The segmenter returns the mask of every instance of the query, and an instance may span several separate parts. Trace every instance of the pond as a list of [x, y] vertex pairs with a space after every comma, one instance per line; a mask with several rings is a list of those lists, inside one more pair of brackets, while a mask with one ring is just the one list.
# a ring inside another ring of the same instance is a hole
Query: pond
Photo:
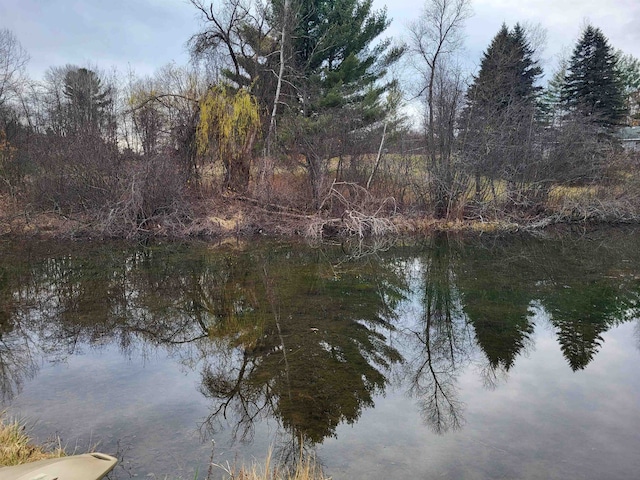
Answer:
[[[640, 472], [640, 233], [610, 230], [548, 238], [481, 236], [466, 239], [442, 235], [411, 244], [385, 242], [311, 246], [270, 241], [219, 245], [173, 244], [134, 247], [118, 245], [0, 244], [0, 409], [28, 421], [40, 442], [57, 434], [69, 451], [94, 448], [122, 459], [114, 478], [204, 478], [211, 462], [222, 465], [263, 460], [270, 448], [277, 459], [292, 461], [301, 454], [313, 453], [333, 479], [443, 478], [448, 479], [628, 479]], [[223, 469], [215, 466], [211, 478], [222, 477]]]

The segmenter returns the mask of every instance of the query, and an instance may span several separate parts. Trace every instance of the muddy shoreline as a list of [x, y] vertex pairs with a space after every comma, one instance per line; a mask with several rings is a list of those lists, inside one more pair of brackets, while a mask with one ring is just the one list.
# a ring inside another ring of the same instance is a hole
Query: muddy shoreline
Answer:
[[[409, 238], [426, 236], [439, 232], [468, 234], [479, 233], [535, 233], [553, 231], [634, 225], [640, 223], [635, 216], [617, 212], [589, 216], [578, 212], [549, 212], [535, 217], [521, 218], [512, 217], [492, 220], [474, 219], [440, 220], [424, 214], [402, 214], [365, 219], [356, 224], [345, 215], [335, 218], [325, 214], [311, 214], [276, 211], [246, 202], [236, 201], [227, 201], [223, 204], [210, 202], [198, 205], [191, 216], [176, 222], [174, 218], [160, 218], [134, 229], [116, 232], [105, 231], [96, 220], [87, 214], [67, 215], [56, 212], [38, 212], [14, 208], [0, 213], [0, 237], [13, 240], [28, 239], [85, 241], [116, 240], [134, 241], [147, 240], [185, 240], [218, 241], [231, 238], [244, 238], [261, 237], [320, 240], [325, 239], [387, 237]], [[370, 221], [380, 222], [384, 227], [375, 232]]]

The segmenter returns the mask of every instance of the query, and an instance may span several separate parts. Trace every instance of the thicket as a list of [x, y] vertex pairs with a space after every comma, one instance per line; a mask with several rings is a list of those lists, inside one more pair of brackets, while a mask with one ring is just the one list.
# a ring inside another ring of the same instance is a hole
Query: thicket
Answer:
[[[375, 11], [370, 0], [274, 0], [262, 8], [235, 0], [228, 0], [221, 6], [190, 0], [205, 22], [189, 43], [194, 59], [189, 67], [168, 65], [149, 78], [108, 76], [95, 68], [70, 65], [51, 68], [40, 83], [26, 77], [28, 56], [10, 30], [0, 30], [0, 190], [5, 221], [10, 216], [44, 212], [78, 220], [93, 234], [123, 237], [217, 233], [232, 200], [268, 213], [276, 225], [282, 218], [301, 225], [294, 230], [312, 235], [343, 234], [365, 236], [398, 231], [398, 225], [434, 218], [461, 221], [503, 221], [541, 225], [561, 221], [637, 221], [640, 217], [640, 183], [637, 151], [624, 149], [617, 135], [622, 126], [635, 124], [640, 106], [640, 62], [628, 55], [614, 51], [599, 28], [587, 25], [573, 51], [543, 88], [538, 45], [532, 28], [503, 25], [483, 54], [479, 71], [469, 78], [456, 66], [465, 21], [469, 14], [469, 0], [428, 1], [418, 20], [409, 28], [407, 45], [381, 38], [389, 23], [385, 11]], [[403, 99], [410, 94], [422, 100], [422, 123], [406, 118]], [[408, 86], [393, 74], [403, 56], [414, 59]], [[251, 225], [250, 231], [269, 230], [269, 225]]]

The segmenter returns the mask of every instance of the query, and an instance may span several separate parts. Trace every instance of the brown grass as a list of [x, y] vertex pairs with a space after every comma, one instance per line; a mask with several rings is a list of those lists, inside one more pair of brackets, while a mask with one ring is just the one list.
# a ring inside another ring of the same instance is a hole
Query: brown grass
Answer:
[[46, 446], [38, 446], [33, 444], [27, 430], [25, 423], [14, 419], [7, 419], [5, 415], [0, 412], [0, 466], [11, 466], [51, 458], [58, 458], [66, 455], [62, 447], [61, 447], [59, 439], [51, 441]]
[[300, 460], [292, 467], [276, 464], [273, 462], [272, 453], [269, 451], [263, 465], [256, 462], [249, 466], [233, 467], [228, 465], [226, 466], [216, 465], [226, 472], [225, 478], [228, 480], [331, 480], [327, 477], [323, 474], [322, 469], [313, 457], [307, 456]]

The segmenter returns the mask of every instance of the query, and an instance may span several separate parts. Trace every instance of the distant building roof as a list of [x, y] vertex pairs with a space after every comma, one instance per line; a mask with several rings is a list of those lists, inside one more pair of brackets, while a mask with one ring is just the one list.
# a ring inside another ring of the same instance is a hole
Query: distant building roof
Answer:
[[624, 149], [629, 151], [640, 152], [640, 126], [633, 126], [631, 127], [624, 127], [619, 129], [616, 134], [620, 141]]
[[640, 141], [640, 126], [634, 126], [632, 127], [623, 127], [618, 130], [617, 135], [620, 139], [625, 140], [635, 140]]

